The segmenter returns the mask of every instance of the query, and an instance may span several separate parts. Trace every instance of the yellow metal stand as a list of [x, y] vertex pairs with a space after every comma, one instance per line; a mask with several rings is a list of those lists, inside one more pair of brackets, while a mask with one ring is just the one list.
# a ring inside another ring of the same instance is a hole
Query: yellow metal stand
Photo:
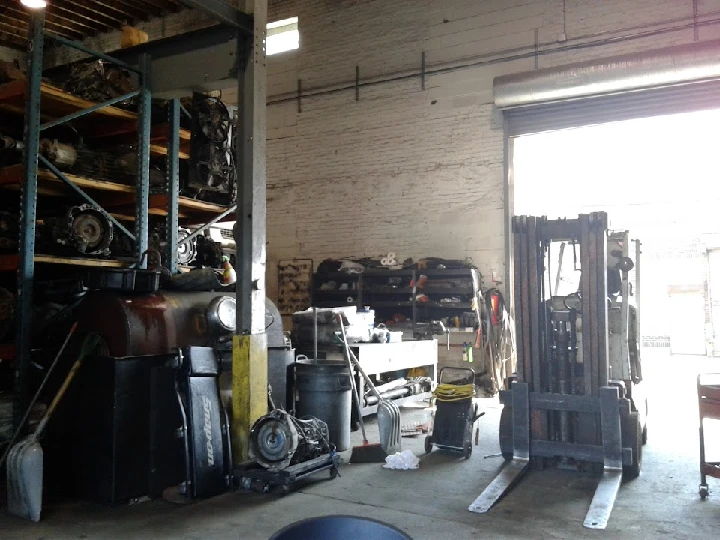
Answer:
[[268, 384], [267, 371], [267, 337], [265, 333], [249, 335], [234, 335], [233, 341], [232, 394], [232, 432], [231, 437], [233, 449], [233, 457], [236, 464], [248, 461], [249, 437], [251, 427], [257, 419], [266, 414], [268, 409], [267, 388]]

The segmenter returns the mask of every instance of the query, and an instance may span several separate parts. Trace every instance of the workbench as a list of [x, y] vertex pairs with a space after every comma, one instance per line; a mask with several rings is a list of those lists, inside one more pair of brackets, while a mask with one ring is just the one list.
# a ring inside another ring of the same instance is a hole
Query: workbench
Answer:
[[[427, 340], [405, 341], [394, 343], [351, 343], [350, 347], [357, 358], [362, 368], [368, 376], [378, 375], [396, 371], [401, 371], [421, 367], [429, 368], [429, 373], [434, 385], [437, 380], [438, 345], [437, 339]], [[391, 400], [399, 406], [409, 403], [427, 400], [432, 396], [431, 392], [425, 392]], [[356, 382], [359, 396], [364, 396], [366, 389], [365, 382], [359, 374], [355, 373]], [[377, 404], [361, 408], [362, 415], [366, 416], [377, 412]], [[340, 360], [344, 359], [341, 353], [331, 353], [326, 357]]]

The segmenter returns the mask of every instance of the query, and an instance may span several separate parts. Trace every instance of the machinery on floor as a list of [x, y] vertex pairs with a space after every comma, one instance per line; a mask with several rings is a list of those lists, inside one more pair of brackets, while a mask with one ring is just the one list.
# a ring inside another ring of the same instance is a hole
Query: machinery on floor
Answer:
[[[104, 290], [90, 292], [75, 312], [79, 336], [95, 333], [101, 337], [102, 345], [78, 373], [78, 382], [71, 388], [48, 433], [48, 469], [50, 484], [65, 492], [72, 485], [76, 495], [105, 503], [122, 503], [140, 496], [157, 497], [170, 490], [184, 500], [209, 497], [238, 487], [254, 488], [277, 485], [285, 492], [294, 481], [324, 470], [335, 478], [340, 461], [328, 439], [326, 424], [316, 419], [298, 419], [285, 412], [292, 394], [294, 350], [283, 334], [282, 320], [272, 301], [266, 301], [266, 332], [268, 339], [268, 381], [271, 388], [271, 412], [257, 420], [251, 433], [251, 461], [240, 464], [233, 457], [231, 442], [232, 336], [236, 323], [236, 295], [222, 290], [137, 292], [133, 294]], [[135, 281], [139, 283], [149, 271], [136, 271]], [[117, 288], [117, 283], [106, 279], [104, 287]]]
[[[579, 215], [577, 219], [549, 220], [545, 218], [521, 216], [513, 218], [515, 313], [518, 331], [518, 368], [510, 389], [500, 394], [504, 405], [499, 432], [502, 454], [509, 462], [496, 478], [470, 506], [469, 511], [486, 513], [532, 465], [540, 468], [550, 465], [602, 472], [602, 476], [584, 523], [587, 528], [605, 529], [622, 477], [634, 478], [639, 475], [642, 462], [642, 446], [647, 436], [646, 425], [647, 404], [643, 386], [638, 342], [639, 308], [634, 303], [639, 297], [640, 272], [639, 267], [640, 243], [635, 239], [633, 249], [627, 232], [609, 233], [606, 212]], [[556, 276], [551, 273], [557, 246], [560, 254]], [[570, 258], [571, 270], [564, 269], [564, 260]], [[631, 273], [634, 269], [634, 291], [631, 282]]]
[[441, 369], [438, 386], [434, 393], [438, 410], [435, 415], [432, 434], [425, 436], [425, 453], [430, 453], [434, 446], [443, 449], [462, 453], [464, 459], [469, 459], [472, 453], [472, 435], [475, 422], [486, 413], [478, 412], [479, 406], [473, 400], [475, 385], [475, 371], [469, 368], [448, 368]]

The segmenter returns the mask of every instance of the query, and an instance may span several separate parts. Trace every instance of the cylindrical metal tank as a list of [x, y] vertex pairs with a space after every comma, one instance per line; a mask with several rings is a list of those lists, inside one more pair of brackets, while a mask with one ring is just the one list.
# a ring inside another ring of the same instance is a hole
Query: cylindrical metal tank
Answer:
[[101, 335], [106, 346], [104, 354], [115, 357], [162, 354], [167, 354], [178, 348], [188, 346], [209, 346], [214, 344], [219, 336], [208, 322], [207, 314], [208, 306], [217, 296], [235, 296], [231, 294], [216, 292], [175, 292], [163, 291], [154, 294], [142, 295], [122, 295], [106, 292], [91, 293], [83, 302], [78, 311], [78, 331], [84, 333], [95, 332]]

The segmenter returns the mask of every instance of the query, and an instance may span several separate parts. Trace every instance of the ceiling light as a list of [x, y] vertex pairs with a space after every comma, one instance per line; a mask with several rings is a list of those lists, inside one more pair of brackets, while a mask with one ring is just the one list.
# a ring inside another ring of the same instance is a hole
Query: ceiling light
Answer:
[[21, 0], [21, 4], [29, 8], [36, 9], [41, 9], [47, 7], [47, 1], [45, 0]]

